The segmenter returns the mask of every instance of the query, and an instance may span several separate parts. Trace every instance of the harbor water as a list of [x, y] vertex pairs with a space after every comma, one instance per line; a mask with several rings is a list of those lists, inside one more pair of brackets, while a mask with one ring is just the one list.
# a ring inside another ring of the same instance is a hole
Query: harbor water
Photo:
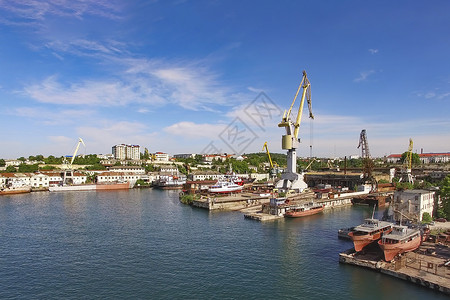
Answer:
[[44, 192], [0, 197], [0, 299], [213, 299], [449, 299], [445, 295], [374, 271], [338, 263], [339, 253], [352, 247], [351, 242], [337, 238], [337, 229], [357, 225], [372, 214], [370, 207], [346, 207], [303, 218], [261, 222], [245, 219], [241, 212], [211, 212], [181, 204], [178, 199], [178, 192], [147, 189], [137, 189], [124, 191]]

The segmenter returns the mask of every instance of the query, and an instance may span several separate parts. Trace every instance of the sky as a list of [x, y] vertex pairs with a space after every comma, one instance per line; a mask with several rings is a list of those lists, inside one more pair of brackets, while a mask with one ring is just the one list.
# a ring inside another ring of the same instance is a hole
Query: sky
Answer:
[[[410, 137], [414, 143], [413, 152], [450, 152], [450, 0], [423, 1], [411, 0], [387, 1], [286, 1], [239, 1], [41, 0], [0, 0], [0, 158], [9, 159], [34, 155], [71, 155], [80, 136], [86, 144], [79, 151], [86, 154], [107, 154], [115, 144], [137, 144], [151, 152], [184, 153], [259, 153], [266, 141], [271, 152], [282, 153], [281, 139], [286, 130], [277, 126], [284, 112], [291, 105], [305, 69], [311, 85], [312, 121], [305, 103], [300, 125], [298, 157], [340, 157], [362, 154], [358, 146], [361, 130], [366, 129], [370, 154], [374, 157], [403, 153], [408, 149]], [[297, 116], [300, 96], [294, 105], [292, 118]]]

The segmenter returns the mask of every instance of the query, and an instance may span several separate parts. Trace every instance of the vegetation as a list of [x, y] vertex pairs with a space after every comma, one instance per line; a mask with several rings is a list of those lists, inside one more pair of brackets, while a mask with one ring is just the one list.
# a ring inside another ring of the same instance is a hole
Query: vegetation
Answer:
[[440, 188], [439, 193], [441, 198], [442, 204], [442, 206], [438, 208], [437, 213], [437, 217], [440, 218], [444, 218], [449, 219], [450, 217], [450, 175], [446, 175], [448, 176], [440, 183], [439, 188]]
[[[416, 153], [412, 153], [411, 161], [412, 165], [420, 165], [421, 163], [421, 161], [419, 155]], [[404, 152], [401, 157], [400, 161], [402, 164], [405, 163], [406, 157], [407, 159], [408, 152]]]
[[18, 172], [23, 173], [31, 173], [35, 172], [39, 170], [39, 168], [38, 164], [29, 165], [27, 164], [20, 164], [18, 168]]
[[15, 167], [10, 165], [6, 167], [6, 172], [9, 173], [13, 173], [17, 171]]
[[145, 181], [141, 179], [137, 179], [139, 180], [136, 180], [135, 186], [149, 186], [150, 184], [149, 182], [145, 182]]
[[4, 159], [0, 159], [0, 167], [4, 167], [6, 164], [5, 160]]
[[431, 222], [432, 221], [432, 217], [431, 216], [428, 212], [424, 212], [422, 216], [422, 222], [423, 224], [427, 224]]
[[184, 204], [189, 204], [189, 205], [193, 203], [194, 199], [194, 196], [190, 194], [184, 194], [180, 196], [180, 202]]
[[47, 164], [61, 164], [63, 159], [63, 157], [56, 158], [55, 156], [52, 155], [48, 156], [49, 157], [43, 159], [44, 163]]

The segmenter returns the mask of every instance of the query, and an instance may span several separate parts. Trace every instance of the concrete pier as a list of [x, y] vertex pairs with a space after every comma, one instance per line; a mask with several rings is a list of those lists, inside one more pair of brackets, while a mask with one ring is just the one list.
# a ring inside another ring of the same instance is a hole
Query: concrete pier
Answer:
[[344, 252], [339, 254], [339, 262], [372, 269], [384, 274], [388, 275], [430, 288], [444, 293], [450, 296], [450, 267], [448, 263], [450, 260], [450, 251], [448, 247], [443, 245], [431, 243], [423, 243], [421, 247], [413, 252], [409, 252], [402, 255], [391, 262], [386, 262], [380, 258], [381, 250], [370, 249], [364, 253], [355, 253], [353, 248]]

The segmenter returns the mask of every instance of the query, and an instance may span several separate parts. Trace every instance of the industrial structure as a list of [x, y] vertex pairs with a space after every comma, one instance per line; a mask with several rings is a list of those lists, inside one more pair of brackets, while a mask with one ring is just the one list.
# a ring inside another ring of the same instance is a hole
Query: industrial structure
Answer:
[[[281, 175], [281, 180], [277, 182], [276, 187], [277, 189], [287, 191], [292, 190], [300, 193], [308, 187], [303, 178], [303, 174], [297, 173], [297, 148], [299, 147], [300, 141], [298, 137], [305, 99], [306, 97], [309, 110], [309, 116], [312, 120], [314, 117], [312, 113], [311, 102], [311, 86], [307, 76], [306, 71], [303, 71], [303, 77], [290, 107], [288, 111], [283, 114], [282, 120], [278, 125], [278, 127], [284, 127], [287, 134], [282, 136], [282, 149], [287, 150], [287, 170]], [[291, 118], [291, 112], [301, 88], [303, 88], [301, 99], [297, 116], [295, 122]]]

